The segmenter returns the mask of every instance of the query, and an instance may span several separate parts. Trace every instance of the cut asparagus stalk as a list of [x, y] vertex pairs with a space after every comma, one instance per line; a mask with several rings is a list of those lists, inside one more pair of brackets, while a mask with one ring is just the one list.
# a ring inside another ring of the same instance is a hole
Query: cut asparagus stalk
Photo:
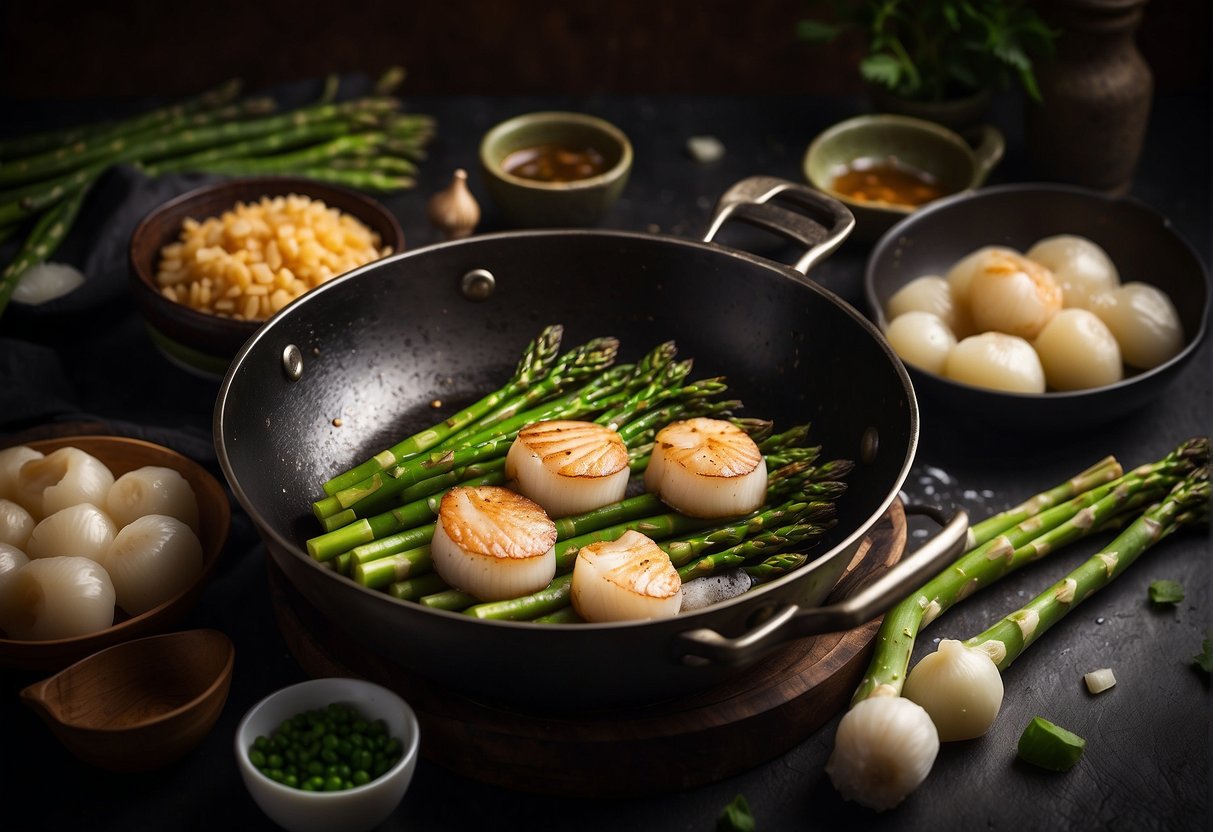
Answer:
[[1079, 762], [1085, 747], [1085, 740], [1073, 733], [1056, 725], [1041, 717], [1034, 717], [1022, 733], [1018, 743], [1018, 756], [1027, 762], [1054, 771], [1067, 771]]

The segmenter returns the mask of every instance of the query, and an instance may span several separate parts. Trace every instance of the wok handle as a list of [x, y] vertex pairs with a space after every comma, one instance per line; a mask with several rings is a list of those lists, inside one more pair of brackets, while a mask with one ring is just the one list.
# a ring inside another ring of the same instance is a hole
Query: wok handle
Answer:
[[914, 504], [905, 506], [907, 513], [929, 515], [943, 526], [933, 538], [852, 597], [833, 605], [803, 609], [799, 605], [790, 604], [778, 610], [759, 626], [735, 638], [727, 638], [713, 630], [705, 628], [686, 631], [675, 636], [673, 643], [676, 659], [691, 665], [716, 664], [736, 666], [750, 663], [773, 648], [794, 638], [853, 629], [884, 613], [956, 559], [965, 545], [970, 519], [965, 511], [957, 510], [949, 519], [935, 508]]
[[840, 202], [813, 188], [774, 177], [756, 176], [742, 180], [733, 186], [720, 198], [710, 227], [703, 238], [705, 242], [711, 242], [723, 226], [731, 220], [743, 222], [774, 233], [805, 247], [805, 253], [791, 266], [799, 273], [806, 274], [811, 267], [837, 249], [855, 227], [855, 220], [850, 211]]

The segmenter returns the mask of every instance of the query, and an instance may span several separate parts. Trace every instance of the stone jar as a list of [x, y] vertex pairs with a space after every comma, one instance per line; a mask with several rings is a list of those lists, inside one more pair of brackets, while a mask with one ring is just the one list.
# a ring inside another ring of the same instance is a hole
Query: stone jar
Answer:
[[1061, 32], [1053, 59], [1039, 62], [1038, 77], [1043, 103], [1028, 100], [1025, 115], [1025, 146], [1030, 169], [1037, 178], [1080, 185], [1111, 194], [1123, 194], [1129, 190], [1146, 134], [1153, 91], [1153, 74], [1134, 42], [1147, 0], [1055, 0], [1038, 6], [1043, 17]]

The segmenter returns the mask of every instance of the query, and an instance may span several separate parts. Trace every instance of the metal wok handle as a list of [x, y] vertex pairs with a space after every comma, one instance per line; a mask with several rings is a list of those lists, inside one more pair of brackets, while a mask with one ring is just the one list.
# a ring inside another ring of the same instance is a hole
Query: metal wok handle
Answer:
[[799, 605], [791, 604], [779, 610], [763, 624], [736, 638], [726, 638], [713, 630], [704, 628], [686, 631], [675, 636], [672, 643], [676, 658], [686, 664], [699, 665], [711, 663], [733, 666], [749, 663], [778, 645], [798, 637], [849, 630], [859, 626], [882, 614], [949, 564], [960, 554], [967, 537], [969, 519], [966, 512], [958, 510], [948, 519], [935, 508], [915, 504], [906, 506], [907, 513], [929, 515], [942, 525], [941, 531], [912, 554], [902, 559], [882, 576], [852, 597], [831, 606], [802, 609]]
[[813, 188], [773, 177], [757, 176], [742, 180], [730, 188], [719, 200], [713, 220], [703, 239], [709, 243], [729, 220], [741, 221], [776, 234], [805, 247], [805, 253], [791, 266], [800, 273], [806, 275], [810, 268], [838, 248], [854, 228], [855, 220], [850, 211], [840, 202]]

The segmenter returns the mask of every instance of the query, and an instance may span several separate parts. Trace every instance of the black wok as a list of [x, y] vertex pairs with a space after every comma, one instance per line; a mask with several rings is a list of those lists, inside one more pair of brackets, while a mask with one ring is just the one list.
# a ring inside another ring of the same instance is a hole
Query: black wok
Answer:
[[[727, 218], [773, 227], [808, 249], [795, 269], [720, 245], [649, 234], [575, 230], [515, 232], [481, 236], [407, 252], [344, 276], [300, 298], [259, 330], [232, 362], [217, 399], [214, 431], [219, 460], [236, 497], [254, 520], [275, 563], [303, 596], [335, 626], [396, 664], [472, 696], [543, 709], [599, 707], [661, 700], [720, 682], [793, 637], [852, 628], [876, 616], [956, 554], [968, 522], [959, 512], [937, 537], [883, 580], [839, 607], [819, 607], [849, 563], [864, 535], [895, 501], [915, 455], [919, 430], [916, 400], [907, 374], [876, 329], [857, 311], [800, 274], [839, 245], [854, 222], [841, 204], [802, 187], [762, 178], [741, 183], [726, 195], [709, 238]], [[522, 622], [489, 622], [404, 602], [358, 585], [308, 558], [302, 542], [319, 531], [309, 510], [324, 480], [502, 383], [528, 341], [550, 323], [564, 324], [566, 348], [602, 334], [621, 339], [620, 361], [633, 360], [662, 340], [675, 339], [681, 357], [694, 357], [696, 378], [724, 374], [748, 414], [774, 418], [778, 429], [807, 421], [828, 455], [856, 460], [833, 532], [812, 550], [815, 559], [795, 572], [726, 603], [664, 621], [593, 625], [538, 625]]]

